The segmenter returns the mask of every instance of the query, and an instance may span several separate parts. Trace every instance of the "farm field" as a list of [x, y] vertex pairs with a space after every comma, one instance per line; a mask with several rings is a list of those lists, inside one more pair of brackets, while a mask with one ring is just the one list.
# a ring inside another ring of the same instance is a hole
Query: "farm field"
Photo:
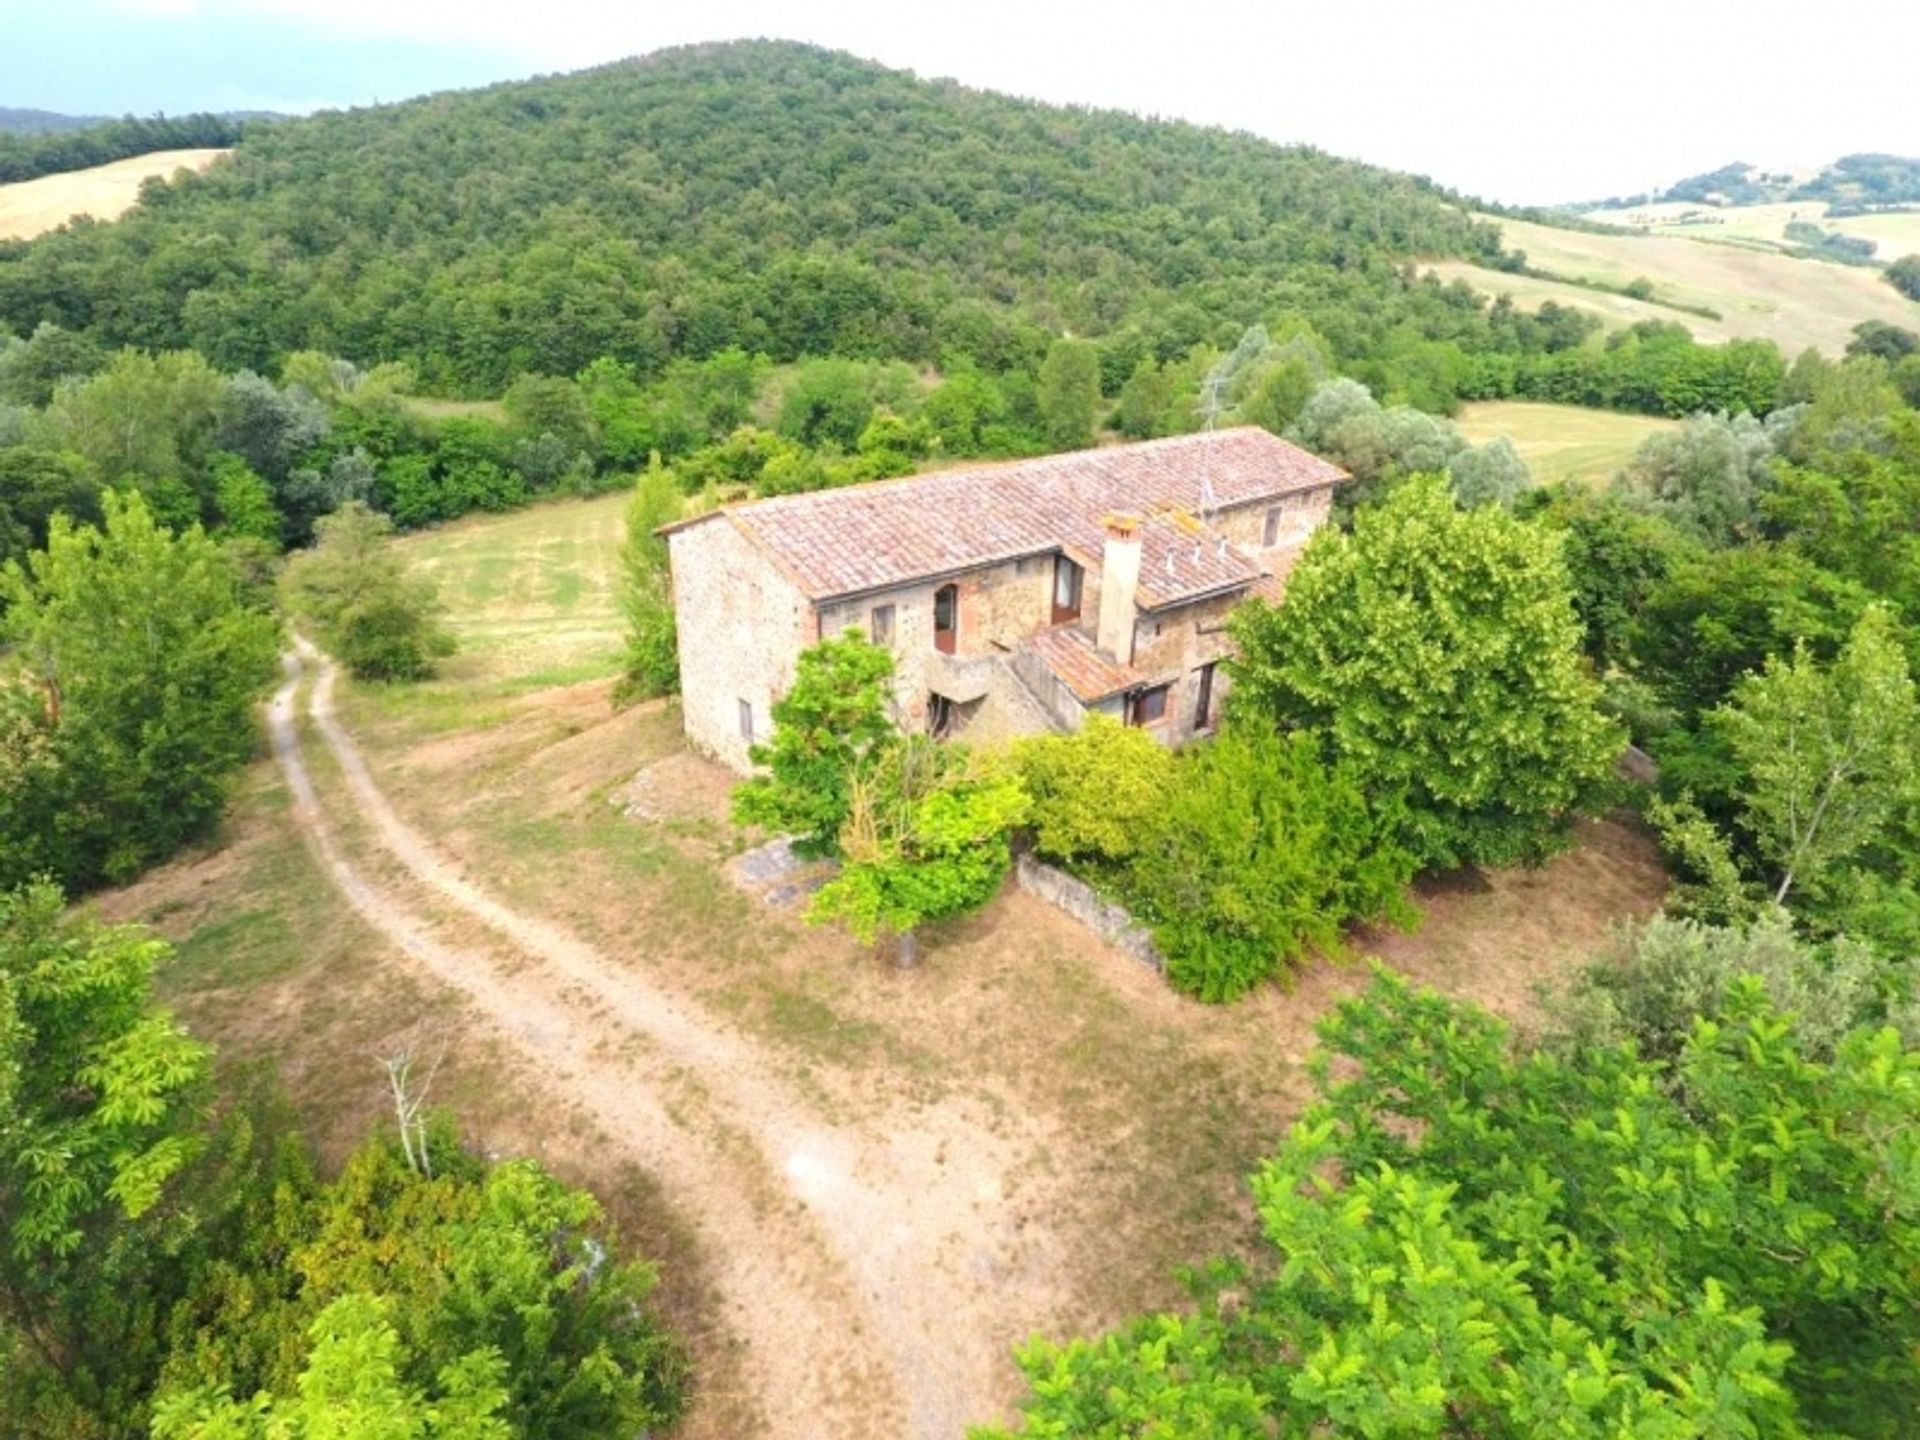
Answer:
[[1564, 481], [1602, 485], [1623, 467], [1643, 440], [1653, 434], [1677, 427], [1677, 421], [1546, 403], [1500, 401], [1465, 405], [1455, 420], [1463, 434], [1477, 446], [1503, 435], [1514, 445], [1540, 485]]
[[78, 214], [101, 220], [115, 220], [137, 202], [140, 186], [151, 176], [170, 176], [180, 169], [203, 170], [227, 152], [224, 148], [161, 151], [116, 161], [100, 166], [0, 185], [0, 239], [28, 239], [59, 227]]
[[[596, 1189], [641, 1248], [661, 1259], [669, 1317], [691, 1341], [697, 1372], [693, 1413], [675, 1434], [697, 1440], [803, 1433], [950, 1438], [1003, 1410], [1018, 1390], [1010, 1347], [1032, 1333], [1089, 1333], [1148, 1306], [1180, 1303], [1176, 1266], [1249, 1247], [1256, 1232], [1243, 1178], [1300, 1107], [1315, 1017], [1366, 982], [1364, 963], [1320, 964], [1231, 1008], [1201, 1007], [1018, 890], [929, 938], [915, 971], [736, 888], [725, 867], [747, 842], [725, 815], [731, 776], [687, 750], [671, 703], [614, 709], [609, 677], [618, 624], [611, 596], [622, 496], [468, 520], [403, 542], [439, 583], [466, 649], [429, 685], [387, 689], [334, 681], [315, 657], [297, 662], [270, 719], [278, 755], [251, 768], [220, 842], [104, 899], [108, 913], [152, 922], [182, 947], [164, 980], [171, 1002], [235, 1064], [270, 1057], [315, 1136], [333, 1157], [389, 1114], [379, 1055], [409, 1037], [448, 1054], [436, 1091], [475, 1142], [499, 1154], [531, 1154]], [[1423, 892], [1417, 931], [1358, 935], [1355, 951], [1517, 1018], [1531, 1013], [1535, 986], [1592, 951], [1618, 919], [1651, 911], [1665, 887], [1651, 844], [1630, 827], [1588, 824], [1575, 848], [1541, 869], [1464, 877]]]
[[1487, 217], [1501, 227], [1505, 246], [1525, 252], [1529, 265], [1554, 274], [1622, 285], [1641, 277], [1653, 282], [1655, 300], [1705, 307], [1719, 313], [1718, 321], [1655, 303], [1457, 262], [1438, 262], [1428, 268], [1445, 278], [1460, 279], [1487, 294], [1509, 294], [1528, 307], [1549, 299], [1595, 313], [1613, 329], [1651, 318], [1682, 324], [1703, 341], [1750, 337], [1774, 340], [1789, 357], [1810, 346], [1834, 356], [1843, 351], [1856, 324], [1874, 318], [1920, 331], [1920, 304], [1904, 299], [1873, 270], [1664, 235], [1611, 235], [1563, 230], [1527, 222]]
[[1875, 241], [1877, 260], [1886, 261], [1920, 251], [1920, 211], [1829, 217], [1827, 202], [1805, 200], [1741, 206], [1711, 207], [1692, 202], [1665, 202], [1619, 210], [1589, 211], [1587, 218], [1606, 224], [1636, 229], [1650, 234], [1691, 238], [1707, 242], [1744, 241], [1786, 245], [1785, 229], [1789, 221], [1804, 220], [1842, 234]]

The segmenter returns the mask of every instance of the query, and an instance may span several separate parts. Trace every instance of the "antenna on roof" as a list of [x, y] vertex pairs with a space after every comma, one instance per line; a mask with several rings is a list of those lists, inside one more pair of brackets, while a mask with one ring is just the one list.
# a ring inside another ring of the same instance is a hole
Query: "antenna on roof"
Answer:
[[[1212, 480], [1214, 436], [1223, 407], [1223, 395], [1247, 367], [1256, 365], [1274, 346], [1264, 326], [1255, 325], [1247, 328], [1234, 348], [1218, 360], [1201, 382], [1201, 397], [1197, 412], [1203, 417], [1200, 468], [1199, 516], [1206, 529], [1213, 529], [1218, 503]], [[1194, 559], [1196, 566], [1200, 559], [1200, 547], [1196, 539]]]

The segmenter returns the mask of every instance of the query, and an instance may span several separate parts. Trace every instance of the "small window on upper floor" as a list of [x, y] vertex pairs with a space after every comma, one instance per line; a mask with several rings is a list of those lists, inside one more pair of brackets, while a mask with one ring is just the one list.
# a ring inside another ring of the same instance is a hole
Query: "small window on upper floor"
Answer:
[[742, 738], [751, 744], [755, 741], [755, 726], [753, 706], [749, 700], [742, 698], [737, 700], [739, 733]]
[[1059, 624], [1078, 619], [1081, 613], [1084, 568], [1063, 554], [1055, 557], [1052, 608], [1052, 623]]
[[939, 588], [934, 594], [934, 638], [935, 648], [944, 653], [953, 654], [956, 648], [959, 617], [957, 585], [949, 584]]
[[1268, 509], [1265, 514], [1262, 543], [1264, 547], [1272, 547], [1278, 542], [1282, 511], [1278, 505]]
[[869, 635], [873, 645], [885, 647], [893, 645], [895, 629], [895, 607], [891, 604], [884, 604], [873, 607], [870, 614]]
[[1127, 698], [1125, 719], [1128, 725], [1138, 727], [1150, 726], [1162, 722], [1166, 716], [1171, 685], [1161, 685], [1133, 693]]

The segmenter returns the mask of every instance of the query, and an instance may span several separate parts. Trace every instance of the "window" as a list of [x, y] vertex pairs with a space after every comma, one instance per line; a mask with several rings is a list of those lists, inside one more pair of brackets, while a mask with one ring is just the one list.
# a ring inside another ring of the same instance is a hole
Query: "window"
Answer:
[[870, 614], [869, 630], [871, 641], [877, 646], [891, 646], [894, 639], [895, 608], [891, 603], [873, 607]]
[[1198, 668], [1196, 675], [1196, 697], [1193, 721], [1193, 732], [1199, 734], [1211, 728], [1212, 724], [1213, 694], [1216, 663], [1210, 662]]
[[1166, 716], [1170, 685], [1161, 685], [1133, 693], [1128, 697], [1126, 707], [1126, 723], [1132, 726], [1141, 727], [1160, 723]]
[[956, 650], [958, 619], [958, 599], [957, 586], [950, 584], [937, 589], [934, 599], [934, 640], [936, 649], [943, 653], [952, 654]]
[[737, 701], [740, 737], [751, 743], [755, 740], [755, 728], [753, 707], [750, 701], [744, 698]]
[[1278, 541], [1280, 524], [1282, 512], [1280, 507], [1276, 506], [1267, 510], [1265, 515], [1262, 543], [1264, 547], [1273, 547]]
[[1058, 624], [1077, 619], [1080, 615], [1084, 572], [1081, 566], [1063, 554], [1055, 557], [1053, 588], [1052, 622]]

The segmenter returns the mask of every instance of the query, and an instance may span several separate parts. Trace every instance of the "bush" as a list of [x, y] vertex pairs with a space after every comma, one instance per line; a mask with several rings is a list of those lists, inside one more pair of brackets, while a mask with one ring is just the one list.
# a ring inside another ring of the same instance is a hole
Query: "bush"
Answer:
[[1621, 935], [1609, 951], [1584, 968], [1566, 989], [1547, 998], [1549, 1044], [1568, 1054], [1632, 1041], [1642, 1057], [1667, 1064], [1679, 1060], [1699, 1018], [1722, 1015], [1736, 979], [1749, 975], [1760, 977], [1774, 1003], [1790, 1016], [1802, 1051], [1815, 1059], [1831, 1061], [1844, 1037], [1863, 1024], [1893, 1018], [1910, 1044], [1920, 1044], [1920, 1013], [1895, 991], [1893, 973], [1866, 946], [1844, 939], [1819, 948], [1796, 937], [1785, 916], [1776, 910], [1751, 926], [1717, 926], [1661, 915]]
[[1125, 726], [1107, 716], [1092, 714], [1077, 733], [1028, 737], [1015, 744], [1016, 763], [1032, 803], [1031, 824], [1036, 852], [1067, 865], [1104, 871], [1131, 860], [1174, 786], [1175, 762], [1172, 753], [1143, 729]]
[[317, 523], [318, 545], [290, 561], [282, 581], [283, 602], [290, 615], [312, 626], [323, 644], [357, 679], [408, 680], [431, 676], [439, 659], [453, 653], [456, 641], [440, 622], [441, 608], [433, 585], [411, 576], [389, 542], [393, 522], [355, 501]]
[[1370, 804], [1352, 767], [1325, 765], [1316, 738], [1306, 733], [1282, 737], [1259, 727], [1236, 727], [1180, 756], [1122, 882], [1128, 903], [1153, 932], [1175, 987], [1208, 1001], [1228, 1001], [1297, 962], [1310, 949], [1337, 951], [1348, 922], [1371, 919], [1411, 919], [1403, 891], [1415, 868], [1415, 858], [1393, 839], [1401, 820], [1391, 805]]

